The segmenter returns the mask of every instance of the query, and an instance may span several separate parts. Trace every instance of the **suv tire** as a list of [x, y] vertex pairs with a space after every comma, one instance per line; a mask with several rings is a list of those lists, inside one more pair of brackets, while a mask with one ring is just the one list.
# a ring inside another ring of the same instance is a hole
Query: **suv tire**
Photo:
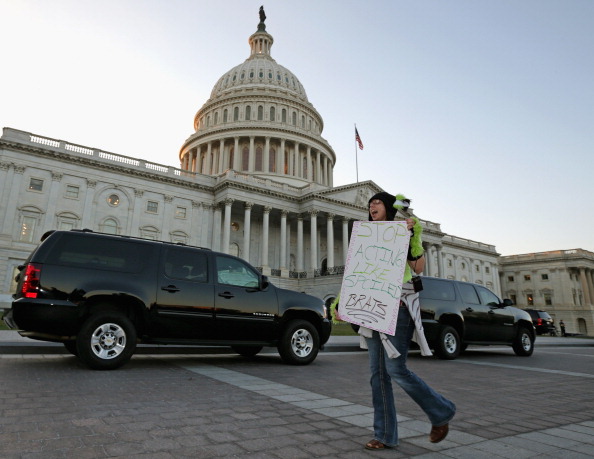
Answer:
[[286, 363], [296, 365], [306, 365], [312, 362], [316, 358], [319, 348], [319, 335], [314, 325], [307, 321], [303, 320], [290, 320], [287, 324], [277, 348], [282, 360]]
[[456, 359], [460, 354], [462, 346], [458, 333], [452, 326], [443, 326], [440, 330], [439, 335], [434, 347], [434, 350], [438, 358], [448, 360]]
[[137, 335], [134, 325], [126, 316], [117, 312], [101, 312], [88, 318], [79, 331], [76, 342], [79, 358], [91, 368], [98, 370], [110, 370], [118, 368], [129, 360], [135, 351]]
[[519, 327], [517, 335], [513, 342], [512, 347], [516, 355], [521, 356], [532, 356], [534, 349], [534, 340], [526, 327]]

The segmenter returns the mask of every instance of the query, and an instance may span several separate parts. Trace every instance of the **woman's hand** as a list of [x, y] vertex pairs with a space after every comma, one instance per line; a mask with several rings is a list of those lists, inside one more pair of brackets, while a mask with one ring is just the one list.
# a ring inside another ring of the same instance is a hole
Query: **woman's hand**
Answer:
[[407, 224], [407, 228], [408, 230], [412, 230], [415, 224], [415, 222], [412, 218], [408, 218], [405, 220]]

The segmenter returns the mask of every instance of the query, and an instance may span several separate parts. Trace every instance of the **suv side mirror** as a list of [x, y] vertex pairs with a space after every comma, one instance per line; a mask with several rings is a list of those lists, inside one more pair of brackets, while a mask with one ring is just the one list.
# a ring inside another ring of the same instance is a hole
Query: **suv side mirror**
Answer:
[[265, 290], [269, 285], [269, 280], [267, 276], [266, 275], [262, 275], [261, 284], [261, 290]]
[[514, 304], [512, 300], [510, 299], [504, 299], [503, 302], [503, 306], [513, 306]]

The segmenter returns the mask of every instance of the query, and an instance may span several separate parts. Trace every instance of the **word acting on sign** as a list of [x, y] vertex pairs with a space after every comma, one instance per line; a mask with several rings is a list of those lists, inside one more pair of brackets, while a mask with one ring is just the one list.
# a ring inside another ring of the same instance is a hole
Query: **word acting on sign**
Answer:
[[355, 222], [354, 224], [346, 262], [338, 310], [339, 317], [343, 320], [390, 334], [394, 333], [406, 262], [410, 233], [406, 227], [406, 222]]

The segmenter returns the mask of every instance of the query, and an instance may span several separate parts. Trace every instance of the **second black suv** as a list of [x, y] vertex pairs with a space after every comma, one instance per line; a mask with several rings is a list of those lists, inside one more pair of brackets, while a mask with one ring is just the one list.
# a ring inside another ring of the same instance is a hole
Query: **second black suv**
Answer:
[[554, 320], [546, 311], [534, 309], [523, 309], [529, 313], [538, 335], [549, 335], [553, 336], [556, 335], [556, 328], [554, 325]]
[[114, 369], [129, 361], [138, 343], [201, 345], [227, 345], [243, 356], [254, 356], [265, 346], [275, 346], [284, 361], [293, 364], [308, 364], [316, 358], [318, 351], [329, 339], [331, 327], [323, 300], [312, 296], [275, 287], [264, 275], [242, 259], [214, 251], [176, 244], [83, 231], [52, 231], [32, 253], [21, 269], [12, 307], [3, 318], [9, 327], [19, 329], [22, 336], [45, 341], [63, 342], [66, 348], [93, 369]]
[[518, 356], [530, 356], [534, 351], [535, 331], [529, 313], [511, 306], [511, 300], [501, 301], [493, 292], [482, 286], [471, 283], [430, 277], [422, 277], [423, 289], [420, 293], [421, 316], [427, 340], [438, 357], [444, 359], [454, 359], [470, 344], [488, 345], [499, 344], [510, 345]]

